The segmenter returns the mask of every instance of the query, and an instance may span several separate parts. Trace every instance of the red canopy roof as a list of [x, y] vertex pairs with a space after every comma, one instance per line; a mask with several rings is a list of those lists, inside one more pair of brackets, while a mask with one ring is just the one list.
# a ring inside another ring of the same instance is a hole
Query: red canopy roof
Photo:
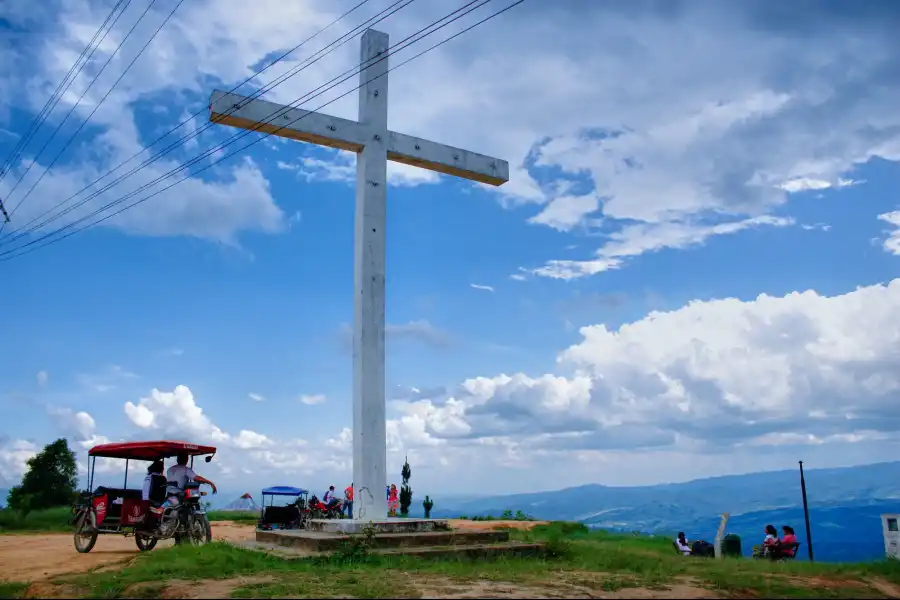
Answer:
[[199, 445], [181, 441], [143, 441], [139, 442], [113, 443], [95, 446], [88, 452], [91, 456], [150, 461], [171, 457], [183, 453], [193, 456], [212, 454], [216, 452], [216, 447]]

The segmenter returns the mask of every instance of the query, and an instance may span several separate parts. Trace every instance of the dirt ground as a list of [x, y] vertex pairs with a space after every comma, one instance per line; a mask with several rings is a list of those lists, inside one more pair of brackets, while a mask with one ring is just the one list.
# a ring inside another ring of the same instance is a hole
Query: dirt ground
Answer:
[[[72, 534], [22, 534], [22, 535], [0, 535], [0, 573], [6, 581], [39, 581], [69, 573], [85, 572], [95, 568], [126, 562], [139, 554], [133, 537], [126, 538], [114, 535], [101, 535], [90, 553], [80, 554], [75, 551]], [[214, 540], [241, 542], [255, 540], [255, 525], [216, 521], [212, 523]], [[541, 522], [500, 521], [472, 521], [455, 519], [449, 521], [451, 528], [467, 530], [483, 530], [506, 526], [521, 529], [530, 529]], [[170, 546], [172, 541], [159, 542], [158, 548]]]
[[[74, 549], [73, 534], [22, 534], [22, 535], [0, 535], [0, 577], [8, 581], [38, 581], [63, 574], [87, 571], [99, 567], [127, 561], [139, 553], [133, 537], [126, 538], [114, 535], [101, 535], [90, 553], [80, 554]], [[228, 541], [243, 541], [255, 539], [254, 525], [226, 522], [212, 522], [213, 539]], [[170, 546], [173, 541], [159, 542], [158, 548]]]
[[475, 531], [490, 530], [501, 528], [508, 528], [522, 530], [529, 530], [536, 526], [548, 524], [544, 521], [504, 521], [500, 520], [492, 521], [473, 521], [461, 519], [449, 519], [449, 526], [454, 529]]

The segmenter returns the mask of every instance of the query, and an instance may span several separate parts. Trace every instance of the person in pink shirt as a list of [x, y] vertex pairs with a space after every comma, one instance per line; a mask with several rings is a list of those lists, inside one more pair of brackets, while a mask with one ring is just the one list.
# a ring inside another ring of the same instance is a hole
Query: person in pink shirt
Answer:
[[782, 527], [783, 535], [782, 539], [780, 541], [780, 550], [782, 554], [793, 557], [796, 551], [796, 547], [797, 539], [793, 528], [786, 525]]

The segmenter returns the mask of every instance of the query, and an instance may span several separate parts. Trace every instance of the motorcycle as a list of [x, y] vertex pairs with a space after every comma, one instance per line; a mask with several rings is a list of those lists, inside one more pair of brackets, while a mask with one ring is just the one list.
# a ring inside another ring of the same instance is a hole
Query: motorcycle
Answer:
[[199, 500], [206, 494], [200, 491], [200, 484], [195, 482], [186, 482], [184, 489], [170, 494], [161, 506], [149, 508], [157, 524], [149, 529], [135, 533], [136, 542], [140, 550], [151, 549], [158, 540], [174, 538], [176, 545], [187, 541], [192, 544], [209, 543], [212, 539], [211, 525]]
[[314, 494], [310, 499], [309, 504], [311, 518], [316, 519], [341, 519], [343, 515], [342, 511], [343, 503], [342, 501], [338, 500], [333, 504], [330, 507], [317, 498]]

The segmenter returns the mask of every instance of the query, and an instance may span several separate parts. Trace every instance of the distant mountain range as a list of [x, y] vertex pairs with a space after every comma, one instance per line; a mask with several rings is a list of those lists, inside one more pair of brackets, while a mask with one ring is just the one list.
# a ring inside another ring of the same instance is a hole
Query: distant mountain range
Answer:
[[[685, 483], [634, 487], [614, 487], [587, 485], [555, 491], [488, 497], [444, 505], [438, 496], [432, 516], [441, 517], [500, 515], [505, 510], [522, 511], [538, 519], [577, 520], [596, 528], [670, 535], [682, 530], [691, 538], [713, 540], [721, 512], [731, 512], [728, 531], [742, 536], [747, 554], [761, 540], [763, 527], [770, 523], [778, 527], [787, 524], [794, 527], [803, 546], [800, 553], [805, 557], [807, 546], [798, 471], [793, 470], [701, 479]], [[879, 514], [900, 511], [900, 461], [845, 468], [807, 470], [806, 477], [813, 543], [817, 560], [870, 560], [885, 556]]]

